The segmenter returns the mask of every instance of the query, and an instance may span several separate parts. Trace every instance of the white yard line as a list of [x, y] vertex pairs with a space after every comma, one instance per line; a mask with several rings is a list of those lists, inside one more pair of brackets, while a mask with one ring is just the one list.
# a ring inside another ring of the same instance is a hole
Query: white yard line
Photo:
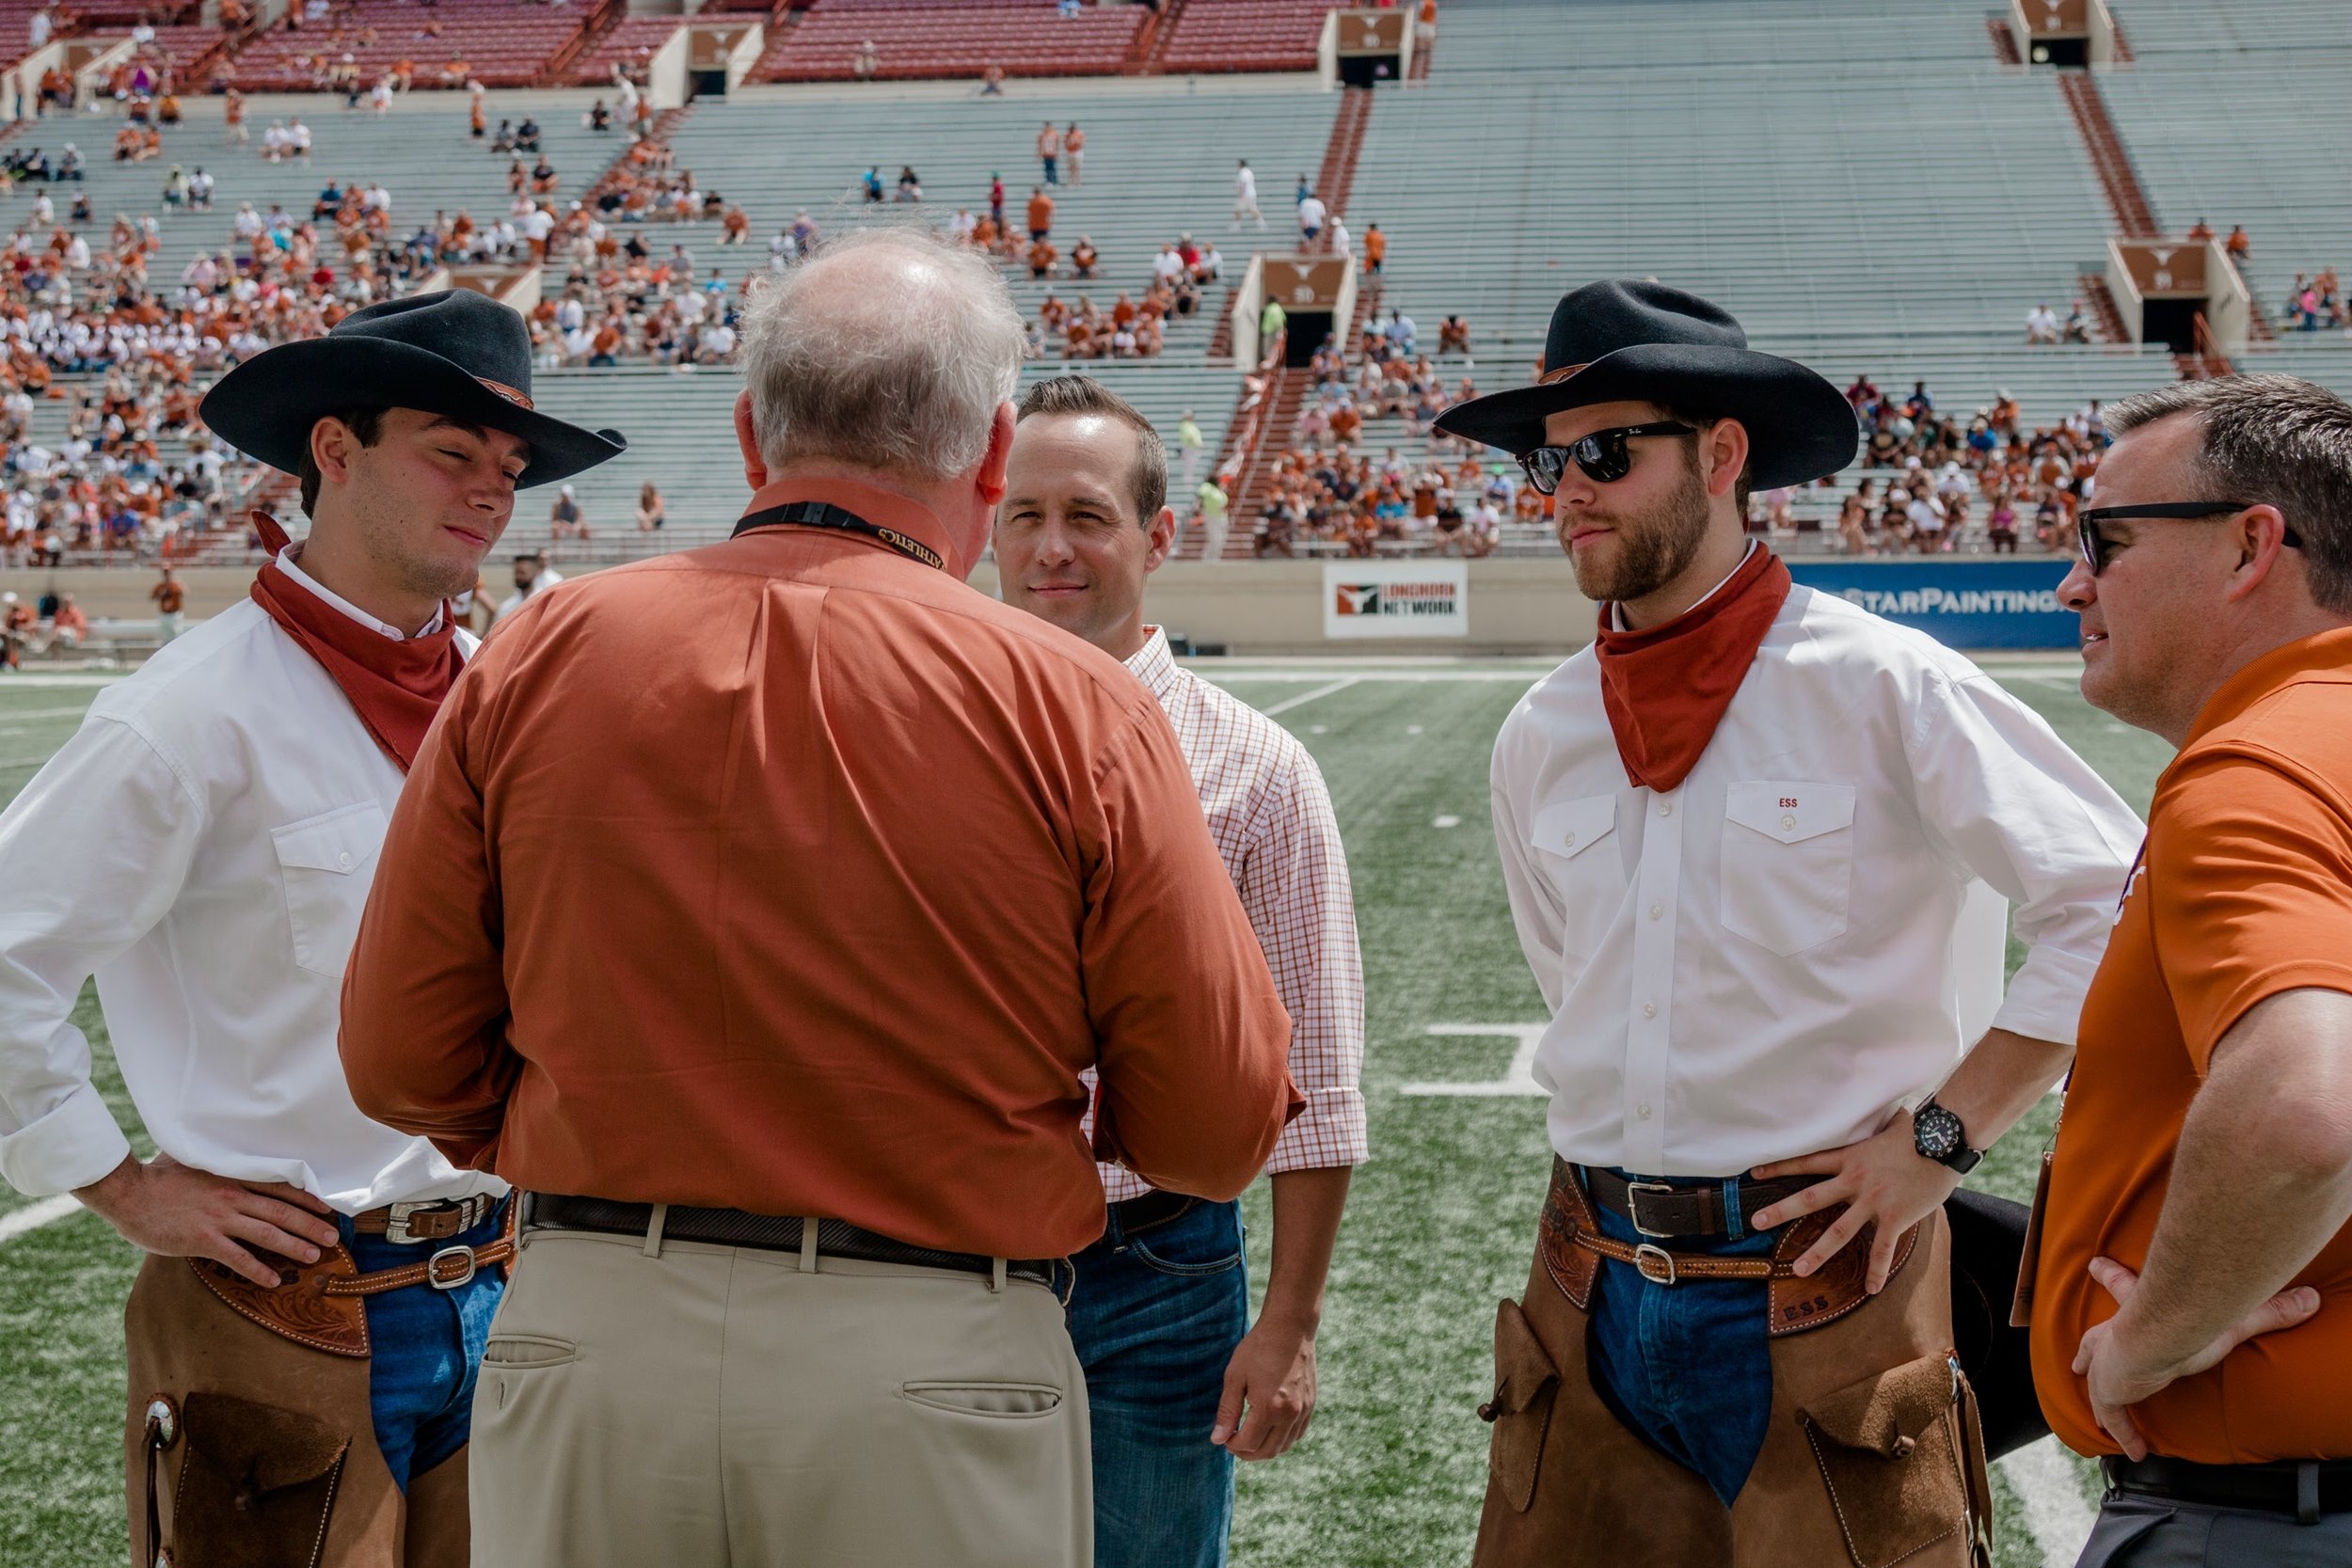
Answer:
[[62, 1219], [81, 1211], [82, 1205], [72, 1195], [59, 1195], [6, 1214], [0, 1214], [0, 1243], [5, 1243], [18, 1236]]
[[125, 678], [123, 673], [35, 673], [17, 672], [0, 676], [0, 690], [55, 688], [90, 688], [109, 685]]
[[1259, 709], [1262, 715], [1270, 717], [1334, 693], [1357, 684], [1359, 677], [1346, 676], [1329, 682], [1313, 689], [1265, 706]]
[[2077, 1560], [2095, 1522], [2096, 1511], [2084, 1496], [2072, 1461], [2055, 1437], [2045, 1437], [2003, 1458], [1997, 1464], [2022, 1503], [2026, 1526], [2050, 1568], [2062, 1568]]

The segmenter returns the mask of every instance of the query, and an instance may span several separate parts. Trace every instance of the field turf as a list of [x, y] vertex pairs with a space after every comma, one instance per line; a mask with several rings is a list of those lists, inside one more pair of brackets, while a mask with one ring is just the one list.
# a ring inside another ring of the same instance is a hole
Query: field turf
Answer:
[[[1242, 1469], [1232, 1556], [1237, 1568], [1426, 1568], [1466, 1561], [1484, 1483], [1486, 1430], [1473, 1412], [1488, 1392], [1493, 1303], [1521, 1289], [1549, 1161], [1537, 1098], [1406, 1095], [1405, 1085], [1503, 1078], [1516, 1037], [1456, 1032], [1540, 1022], [1543, 1008], [1512, 932], [1487, 821], [1487, 755], [1496, 728], [1542, 662], [1403, 666], [1333, 663], [1311, 668], [1250, 665], [1207, 672], [1299, 734], [1327, 776], [1352, 865], [1369, 991], [1367, 1069], [1373, 1158], [1358, 1174], [1338, 1249], [1320, 1343], [1321, 1402], [1311, 1433], [1288, 1456]], [[0, 1242], [0, 1563], [12, 1568], [114, 1568], [126, 1558], [118, 1444], [124, 1398], [119, 1318], [136, 1256], [93, 1215], [80, 1212]], [[2058, 662], [1994, 669], [2136, 805], [2143, 808], [2168, 748], [2090, 709]], [[75, 725], [94, 686], [17, 686], [0, 677], [0, 802], [12, 798]], [[1993, 1151], [1971, 1183], [2024, 1200], [2056, 1103], [2046, 1101]], [[2047, 1522], [2054, 1499], [2031, 1497], [2013, 1468], [1999, 1474], [2001, 1568], [2041, 1568], [2046, 1560], [2027, 1514]], [[1263, 1181], [1248, 1197], [1253, 1281], [1263, 1283], [1268, 1213]], [[86, 993], [79, 1019], [98, 1044], [103, 1078], [114, 1077], [93, 996]], [[2044, 1464], [2041, 1487], [2088, 1484], [2078, 1462]], [[0, 1227], [27, 1202], [0, 1187]], [[2087, 1489], [2056, 1511], [2079, 1517]], [[136, 1126], [113, 1083], [118, 1117]]]

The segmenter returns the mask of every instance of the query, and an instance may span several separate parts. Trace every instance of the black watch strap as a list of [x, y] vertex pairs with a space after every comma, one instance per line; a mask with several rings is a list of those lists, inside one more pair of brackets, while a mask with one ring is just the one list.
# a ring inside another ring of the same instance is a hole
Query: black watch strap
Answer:
[[1963, 1125], [1955, 1115], [1940, 1105], [1931, 1097], [1915, 1111], [1915, 1149], [1921, 1155], [1963, 1175], [1973, 1170], [1983, 1159], [1982, 1151], [1968, 1145]]

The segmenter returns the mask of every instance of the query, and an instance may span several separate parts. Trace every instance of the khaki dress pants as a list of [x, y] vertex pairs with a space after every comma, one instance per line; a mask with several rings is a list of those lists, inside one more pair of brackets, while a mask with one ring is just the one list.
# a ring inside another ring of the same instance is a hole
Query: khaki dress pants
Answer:
[[532, 1232], [493, 1324], [476, 1392], [472, 1447], [475, 1560], [501, 1568], [1090, 1568], [1093, 1533], [1086, 1385], [1055, 1292], [1017, 1278], [993, 1291], [985, 1275], [824, 1256], [806, 1273], [798, 1253], [548, 1229]]

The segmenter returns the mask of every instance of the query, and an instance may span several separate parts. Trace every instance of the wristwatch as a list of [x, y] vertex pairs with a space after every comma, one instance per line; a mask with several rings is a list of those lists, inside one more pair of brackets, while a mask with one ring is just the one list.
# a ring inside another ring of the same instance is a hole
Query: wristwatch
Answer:
[[1915, 1149], [1922, 1157], [1943, 1164], [1963, 1175], [1970, 1171], [1982, 1160], [1982, 1152], [1967, 1145], [1964, 1128], [1959, 1117], [1931, 1098], [1921, 1103], [1915, 1113]]

